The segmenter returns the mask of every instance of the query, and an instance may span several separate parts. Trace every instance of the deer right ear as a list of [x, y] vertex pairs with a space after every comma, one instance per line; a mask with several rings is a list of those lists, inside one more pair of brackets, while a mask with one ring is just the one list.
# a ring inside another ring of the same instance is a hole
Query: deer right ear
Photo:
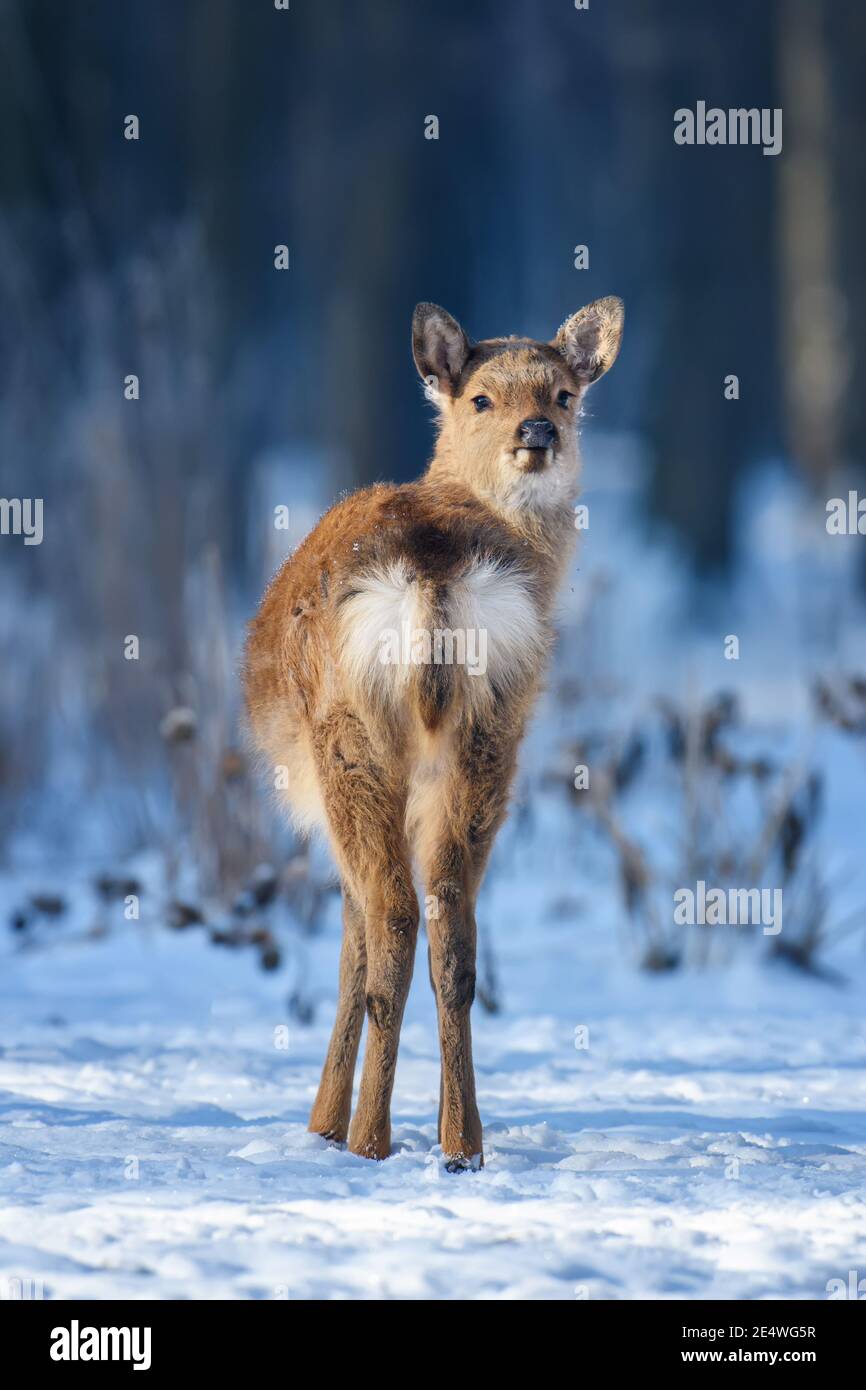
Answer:
[[413, 315], [412, 332], [413, 357], [420, 375], [426, 382], [432, 377], [436, 379], [440, 391], [451, 395], [471, 351], [469, 340], [458, 322], [438, 305], [425, 302], [417, 305]]

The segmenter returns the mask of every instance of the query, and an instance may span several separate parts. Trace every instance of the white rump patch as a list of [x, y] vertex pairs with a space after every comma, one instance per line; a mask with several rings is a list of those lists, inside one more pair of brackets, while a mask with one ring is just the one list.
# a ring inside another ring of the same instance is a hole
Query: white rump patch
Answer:
[[[448, 604], [451, 626], [481, 633], [486, 647], [486, 675], [504, 692], [523, 683], [537, 667], [545, 652], [546, 637], [525, 576], [490, 556], [475, 561], [465, 575], [451, 585]], [[490, 695], [488, 682], [469, 677], [470, 700], [484, 699]]]
[[423, 626], [418, 585], [409, 579], [405, 563], [398, 562], [388, 566], [371, 570], [353, 582], [357, 592], [342, 604], [340, 612], [341, 666], [350, 684], [364, 691], [369, 698], [389, 700], [408, 686], [412, 666], [405, 664], [387, 664], [381, 659], [387, 634], [402, 633], [407, 623], [410, 629]]
[[548, 642], [525, 575], [494, 558], [475, 559], [461, 576], [449, 582], [444, 600], [433, 608], [425, 593], [425, 583], [409, 577], [408, 565], [402, 561], [371, 570], [354, 582], [357, 591], [341, 606], [339, 624], [341, 668], [349, 684], [377, 703], [395, 704], [406, 698], [414, 668], [433, 660], [454, 667], [454, 699], [476, 708], [492, 700], [492, 683], [505, 694], [525, 686], [542, 659]]

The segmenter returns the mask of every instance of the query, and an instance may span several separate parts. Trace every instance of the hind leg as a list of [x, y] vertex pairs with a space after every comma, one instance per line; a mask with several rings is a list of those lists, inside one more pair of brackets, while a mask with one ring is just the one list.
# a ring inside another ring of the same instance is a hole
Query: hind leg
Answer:
[[428, 914], [427, 927], [430, 944], [430, 974], [437, 1002], [441, 1059], [439, 1138], [448, 1168], [455, 1171], [483, 1162], [482, 1131], [476, 1100], [470, 1017], [475, 992], [476, 966], [475, 902], [494, 837], [504, 817], [520, 733], [474, 722], [459, 733], [453, 766], [435, 798], [437, 813], [431, 816], [418, 848], [427, 891], [434, 910]]
[[368, 962], [366, 989], [367, 1039], [357, 1107], [351, 1124], [349, 1146], [352, 1152], [376, 1159], [386, 1158], [391, 1152], [390, 1104], [394, 1081], [400, 1032], [412, 974], [418, 926], [418, 909], [407, 856], [403, 854], [396, 861], [384, 855], [370, 875], [366, 935]]
[[389, 1156], [391, 1143], [390, 1102], [393, 1088], [400, 1031], [413, 968], [419, 914], [404, 831], [405, 788], [391, 760], [375, 750], [365, 724], [350, 710], [340, 707], [318, 724], [314, 732], [318, 768], [333, 848], [364, 919], [366, 966], [364, 1003], [369, 1024], [357, 1109], [349, 1130], [349, 1150], [377, 1160]]
[[439, 1139], [447, 1166], [455, 1171], [482, 1159], [482, 1129], [476, 1099], [471, 1033], [470, 1012], [475, 993], [476, 932], [473, 897], [466, 862], [460, 848], [445, 837], [425, 870], [429, 892], [436, 899], [437, 915], [428, 919], [431, 975], [437, 1005], [441, 1059], [439, 1125]]
[[339, 993], [336, 1017], [316, 1099], [310, 1116], [309, 1129], [328, 1139], [343, 1142], [348, 1134], [353, 1080], [364, 1015], [367, 964], [364, 915], [348, 888], [343, 886], [343, 937], [340, 961]]

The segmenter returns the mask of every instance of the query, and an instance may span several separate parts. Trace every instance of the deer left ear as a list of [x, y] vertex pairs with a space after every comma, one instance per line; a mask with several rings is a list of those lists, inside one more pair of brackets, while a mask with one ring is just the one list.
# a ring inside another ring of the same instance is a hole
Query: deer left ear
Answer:
[[588, 386], [599, 378], [614, 364], [620, 348], [624, 318], [624, 306], [622, 300], [612, 295], [592, 302], [565, 320], [551, 344], [562, 354], [575, 376]]

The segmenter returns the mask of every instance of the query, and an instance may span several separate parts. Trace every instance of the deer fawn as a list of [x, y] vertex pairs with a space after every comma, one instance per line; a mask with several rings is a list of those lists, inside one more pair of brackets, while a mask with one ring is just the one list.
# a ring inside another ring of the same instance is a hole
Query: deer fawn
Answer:
[[[571, 556], [579, 472], [577, 424], [582, 395], [614, 362], [620, 346], [624, 307], [612, 296], [594, 302], [568, 318], [550, 344], [515, 337], [471, 343], [458, 323], [436, 304], [418, 304], [413, 319], [413, 358], [439, 413], [437, 447], [424, 477], [406, 486], [376, 485], [349, 496], [330, 510], [274, 578], [249, 631], [245, 667], [246, 700], [254, 742], [270, 766], [284, 768], [290, 807], [299, 826], [325, 828], [343, 881], [343, 933], [336, 1018], [309, 1129], [366, 1157], [384, 1159], [391, 1148], [390, 1105], [402, 1018], [412, 975], [419, 918], [412, 868], [416, 865], [426, 894], [430, 976], [437, 1004], [441, 1059], [439, 1138], [449, 1171], [479, 1166], [484, 1161], [471, 1051], [470, 1012], [475, 989], [476, 898], [496, 832], [503, 821], [519, 745], [551, 648], [554, 593]], [[349, 1128], [353, 1078], [365, 1011], [368, 1031], [358, 1105]]]

